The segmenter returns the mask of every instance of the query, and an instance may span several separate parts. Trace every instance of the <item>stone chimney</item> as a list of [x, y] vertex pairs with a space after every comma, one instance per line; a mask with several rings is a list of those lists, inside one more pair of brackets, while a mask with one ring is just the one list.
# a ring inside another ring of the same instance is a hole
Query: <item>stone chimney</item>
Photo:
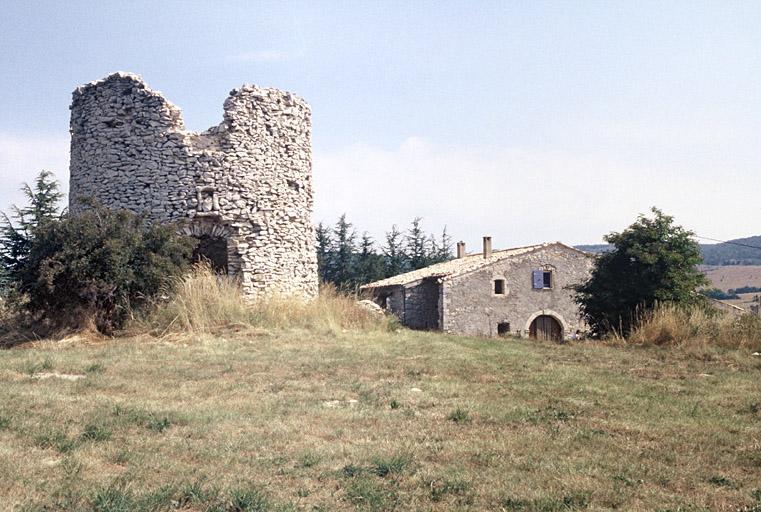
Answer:
[[466, 253], [465, 242], [460, 240], [457, 244], [457, 259], [465, 257]]
[[490, 258], [492, 254], [492, 241], [490, 236], [484, 236], [483, 239], [483, 257], [486, 259]]

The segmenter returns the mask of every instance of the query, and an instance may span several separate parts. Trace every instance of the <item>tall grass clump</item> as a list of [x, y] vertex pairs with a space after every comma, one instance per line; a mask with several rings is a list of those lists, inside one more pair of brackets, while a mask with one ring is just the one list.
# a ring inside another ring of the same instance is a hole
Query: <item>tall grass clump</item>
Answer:
[[239, 283], [230, 277], [215, 274], [208, 263], [197, 263], [184, 275], [169, 280], [164, 298], [156, 303], [138, 323], [142, 327], [147, 327], [165, 332], [186, 332], [203, 333], [212, 331], [221, 327], [228, 327], [236, 325], [248, 325], [250, 321], [250, 309], [242, 298]]
[[701, 347], [715, 346], [727, 348], [756, 350], [761, 348], [761, 317], [748, 314], [734, 315], [716, 310], [704, 305], [682, 306], [670, 303], [658, 304], [655, 308], [641, 314], [636, 326], [626, 341], [638, 345]]
[[242, 295], [239, 282], [231, 277], [215, 274], [209, 265], [201, 263], [193, 266], [189, 273], [170, 282], [164, 299], [158, 302], [132, 326], [159, 334], [178, 332], [207, 333], [230, 327], [240, 326], [270, 329], [303, 329], [327, 332], [340, 332], [344, 330], [391, 330], [395, 324], [392, 319], [367, 310], [358, 305], [355, 297], [338, 292], [332, 285], [322, 286], [318, 298], [310, 300], [294, 297], [273, 295], [248, 302]]

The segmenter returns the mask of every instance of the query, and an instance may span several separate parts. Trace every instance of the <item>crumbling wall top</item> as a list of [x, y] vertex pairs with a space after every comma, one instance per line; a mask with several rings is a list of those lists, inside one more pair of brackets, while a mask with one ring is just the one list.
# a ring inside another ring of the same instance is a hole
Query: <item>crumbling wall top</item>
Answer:
[[[132, 107], [130, 99], [119, 100], [120, 93], [126, 97], [135, 94], [141, 97], [140, 108], [153, 110], [163, 120], [170, 121], [169, 129], [190, 135], [211, 134], [219, 134], [245, 127], [247, 119], [257, 123], [260, 119], [251, 119], [251, 112], [256, 109], [257, 104], [270, 115], [291, 116], [311, 116], [311, 109], [308, 103], [302, 98], [289, 92], [273, 88], [266, 88], [251, 84], [245, 84], [239, 88], [231, 90], [223, 105], [223, 122], [201, 132], [186, 131], [181, 109], [169, 100], [159, 91], [150, 88], [140, 75], [131, 72], [117, 71], [104, 78], [81, 85], [74, 90], [70, 110], [77, 110], [81, 108], [86, 99], [95, 96], [121, 112]], [[94, 116], [88, 115], [88, 120]]]
[[220, 254], [227, 250], [227, 271], [240, 277], [243, 289], [249, 297], [271, 291], [315, 296], [317, 289], [316, 257], [312, 224], [311, 133], [310, 108], [304, 100], [288, 92], [251, 85], [232, 90], [225, 101], [222, 122], [201, 133], [185, 131], [181, 110], [159, 92], [149, 88], [138, 74], [119, 72], [81, 86], [74, 91], [71, 112], [70, 211], [74, 213], [86, 208], [83, 198], [92, 197], [105, 206], [142, 212], [151, 222], [180, 222], [201, 238], [210, 236], [222, 239]]

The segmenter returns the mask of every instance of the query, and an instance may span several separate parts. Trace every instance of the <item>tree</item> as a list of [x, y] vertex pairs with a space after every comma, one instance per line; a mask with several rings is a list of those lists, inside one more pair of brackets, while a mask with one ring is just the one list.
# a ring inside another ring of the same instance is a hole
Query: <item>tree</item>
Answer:
[[335, 284], [338, 288], [345, 289], [351, 287], [354, 279], [355, 267], [355, 258], [356, 248], [355, 244], [356, 234], [351, 223], [346, 220], [346, 215], [343, 213], [337, 222], [333, 232], [334, 236], [333, 245], [333, 257], [327, 273], [329, 280]]
[[430, 246], [430, 252], [428, 258], [428, 265], [452, 260], [452, 237], [448, 234], [446, 226], [443, 229], [440, 240], [437, 241], [435, 237], [431, 234], [429, 248]]
[[576, 300], [594, 335], [600, 336], [614, 330], [626, 336], [636, 322], [639, 314], [654, 307], [656, 303], [665, 302], [684, 304], [699, 300], [696, 289], [706, 284], [708, 279], [696, 268], [701, 261], [699, 246], [693, 238], [694, 234], [673, 223], [673, 217], [665, 215], [657, 208], [652, 208], [653, 219], [640, 215], [636, 222], [620, 233], [611, 233], [603, 238], [613, 246], [612, 251], [598, 255], [589, 280], [576, 288]]
[[365, 232], [362, 236], [360, 242], [359, 250], [357, 258], [355, 282], [360, 285], [369, 283], [384, 278], [384, 257], [375, 251], [373, 239]]
[[391, 277], [405, 272], [407, 268], [403, 242], [403, 233], [398, 229], [396, 225], [392, 225], [391, 230], [385, 234], [386, 243], [382, 250], [385, 262], [385, 270], [384, 277]]
[[333, 242], [331, 236], [330, 229], [320, 222], [316, 228], [316, 244], [318, 267], [318, 273], [321, 281], [328, 282], [327, 272], [331, 264], [332, 252], [332, 246]]
[[17, 278], [28, 256], [36, 231], [47, 223], [57, 218], [59, 214], [59, 203], [63, 196], [60, 190], [58, 182], [50, 171], [42, 170], [35, 179], [33, 187], [26, 183], [22, 186], [21, 190], [29, 201], [29, 205], [25, 207], [11, 206], [12, 216], [2, 213], [2, 223], [0, 227], [0, 259], [3, 269], [3, 278], [7, 284], [12, 284]]
[[357, 245], [356, 231], [343, 214], [333, 228], [327, 227], [321, 222], [316, 227], [316, 246], [320, 277], [322, 281], [335, 284], [338, 288], [348, 290], [362, 284], [389, 277], [411, 270], [451, 259], [452, 240], [445, 227], [439, 239], [423, 231], [420, 218], [414, 219], [409, 230], [405, 232], [400, 231], [395, 224], [385, 235], [385, 244], [379, 249], [368, 233], [363, 233]]
[[429, 247], [429, 240], [421, 225], [422, 218], [416, 217], [412, 222], [405, 237], [405, 253], [410, 269], [414, 270], [422, 268], [428, 265]]
[[19, 271], [18, 288], [27, 298], [24, 306], [32, 313], [56, 326], [83, 327], [92, 321], [101, 332], [108, 333], [122, 326], [130, 310], [147, 302], [161, 292], [170, 278], [179, 275], [187, 269], [196, 240], [177, 234], [176, 227], [158, 224], [148, 224], [144, 218], [125, 210], [116, 211], [95, 207], [77, 216], [65, 215], [59, 220], [44, 223], [37, 228], [28, 255]]

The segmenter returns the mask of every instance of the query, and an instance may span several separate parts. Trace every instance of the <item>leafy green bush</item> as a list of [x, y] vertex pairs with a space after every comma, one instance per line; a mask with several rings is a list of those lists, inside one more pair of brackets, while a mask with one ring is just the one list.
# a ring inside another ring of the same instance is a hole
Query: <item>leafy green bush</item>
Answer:
[[125, 210], [115, 212], [93, 204], [92, 208], [77, 216], [66, 216], [37, 227], [26, 258], [18, 272], [15, 284], [24, 297], [23, 306], [33, 314], [46, 319], [56, 326], [80, 328], [91, 324], [101, 332], [109, 333], [123, 325], [132, 307], [139, 306], [159, 294], [170, 279], [187, 270], [195, 241], [190, 238], [178, 234], [175, 227], [163, 225], [149, 225], [143, 218]]
[[696, 290], [707, 284], [707, 279], [696, 267], [701, 261], [699, 246], [693, 239], [694, 233], [674, 224], [673, 217], [664, 214], [656, 208], [652, 208], [653, 218], [641, 216], [622, 233], [611, 233], [603, 238], [612, 245], [612, 249], [598, 256], [594, 263], [590, 279], [585, 283], [576, 287], [576, 300], [594, 336], [603, 336], [612, 332], [628, 336], [643, 311], [650, 311], [659, 303], [689, 304], [696, 302]]

